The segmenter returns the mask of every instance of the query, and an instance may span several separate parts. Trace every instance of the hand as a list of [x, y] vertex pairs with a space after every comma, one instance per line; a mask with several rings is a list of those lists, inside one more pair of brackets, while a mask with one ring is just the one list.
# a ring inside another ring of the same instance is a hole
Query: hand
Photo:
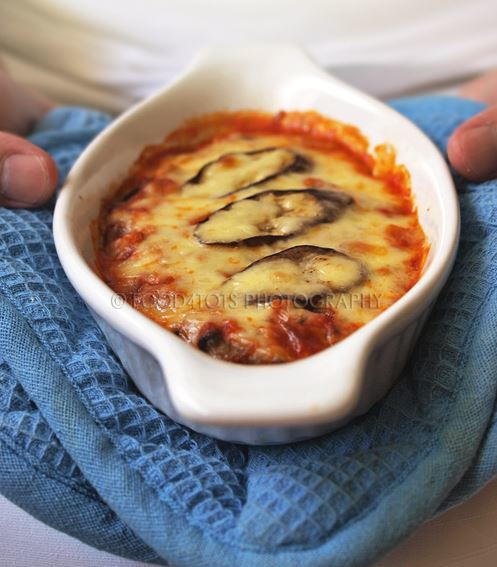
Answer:
[[455, 130], [448, 142], [448, 157], [453, 167], [462, 175], [471, 181], [484, 181], [490, 179], [497, 178], [497, 70], [493, 70], [470, 82], [463, 86], [459, 93], [463, 97], [487, 103], [489, 107], [464, 123]]
[[57, 169], [51, 157], [44, 151], [21, 137], [29, 132], [35, 122], [52, 108], [52, 104], [41, 96], [14, 82], [0, 61], [0, 206], [17, 207], [33, 207], [41, 205], [50, 198], [54, 191], [57, 181]]

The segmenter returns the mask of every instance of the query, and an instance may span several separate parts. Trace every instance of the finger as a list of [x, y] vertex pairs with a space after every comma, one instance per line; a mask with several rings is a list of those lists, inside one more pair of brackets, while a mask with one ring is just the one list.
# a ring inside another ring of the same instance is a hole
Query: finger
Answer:
[[474, 181], [481, 181], [497, 178], [497, 105], [485, 110], [470, 119], [457, 128], [449, 139], [447, 151], [449, 159], [453, 167], [463, 176]]
[[497, 103], [497, 69], [493, 69], [466, 83], [460, 88], [459, 93], [460, 96], [485, 103], [491, 105]]
[[41, 95], [35, 92], [28, 87], [16, 83], [8, 72], [0, 59], [0, 130], [15, 133], [21, 135], [27, 134], [41, 117], [53, 107], [52, 103]]
[[51, 197], [56, 186], [58, 176], [56, 167], [51, 157], [45, 152], [26, 140], [11, 134], [0, 132], [0, 205], [12, 207], [33, 207], [41, 205]]

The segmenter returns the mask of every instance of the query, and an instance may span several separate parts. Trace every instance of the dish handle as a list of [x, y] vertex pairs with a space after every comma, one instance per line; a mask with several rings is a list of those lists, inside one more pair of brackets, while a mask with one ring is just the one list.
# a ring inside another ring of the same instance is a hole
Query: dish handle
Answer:
[[[259, 88], [266, 83], [275, 84], [278, 80], [282, 84], [290, 79], [294, 80], [297, 75], [305, 74], [322, 75], [329, 79], [329, 75], [314, 62], [304, 49], [297, 45], [285, 43], [263, 43], [259, 44], [245, 44], [207, 47], [200, 51], [185, 74], [183, 78], [199, 75], [204, 79], [211, 81], [217, 74], [224, 83], [227, 76], [233, 75], [250, 89], [253, 85]], [[243, 74], [239, 71], [243, 68]]]

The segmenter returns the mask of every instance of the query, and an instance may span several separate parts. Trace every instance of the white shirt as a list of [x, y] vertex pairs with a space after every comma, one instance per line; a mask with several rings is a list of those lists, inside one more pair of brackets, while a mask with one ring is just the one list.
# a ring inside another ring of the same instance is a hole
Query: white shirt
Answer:
[[0, 0], [0, 50], [14, 74], [21, 80], [40, 89], [62, 103], [81, 104], [118, 112], [165, 83], [181, 70], [199, 48], [208, 44], [267, 41], [295, 42], [303, 45], [321, 65], [347, 81], [382, 98], [451, 86], [490, 67], [497, 67], [497, 3], [493, 0], [299, 0], [22, 0]]

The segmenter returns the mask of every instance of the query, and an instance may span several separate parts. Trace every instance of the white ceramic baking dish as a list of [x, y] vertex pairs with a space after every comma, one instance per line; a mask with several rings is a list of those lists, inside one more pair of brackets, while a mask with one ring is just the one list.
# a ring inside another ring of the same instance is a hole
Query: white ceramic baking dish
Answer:
[[[73, 167], [57, 201], [54, 222], [54, 235], [59, 258], [72, 284], [93, 312], [108, 341], [141, 392], [164, 413], [198, 431], [227, 440], [253, 444], [287, 442], [314, 436], [335, 428], [365, 411], [385, 394], [404, 365], [430, 309], [451, 270], [458, 242], [459, 216], [457, 196], [445, 161], [428, 138], [415, 126], [392, 109], [327, 74], [308, 59], [299, 48], [283, 45], [262, 45], [206, 50], [179, 79], [119, 117], [89, 145]], [[159, 142], [185, 119], [203, 113], [247, 108], [271, 111], [314, 109], [325, 115], [358, 126], [373, 145], [387, 141], [395, 147], [399, 162], [408, 166], [420, 220], [432, 246], [421, 280], [388, 310], [338, 344], [303, 360], [277, 365], [247, 366], [215, 360], [178, 338], [120, 300], [92, 269], [94, 257], [89, 224], [97, 217], [101, 200], [108, 192], [108, 187], [123, 178], [145, 145]]]

